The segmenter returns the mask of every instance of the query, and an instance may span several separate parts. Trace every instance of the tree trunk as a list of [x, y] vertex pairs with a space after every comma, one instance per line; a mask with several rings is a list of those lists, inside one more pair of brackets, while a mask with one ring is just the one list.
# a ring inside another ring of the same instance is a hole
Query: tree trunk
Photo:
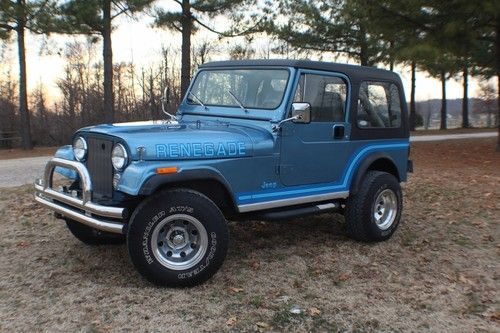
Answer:
[[113, 75], [113, 66], [112, 45], [111, 34], [112, 30], [111, 23], [111, 0], [103, 0], [103, 29], [102, 33], [103, 39], [103, 52], [104, 74], [104, 118], [106, 123], [113, 123], [114, 121]]
[[189, 0], [182, 0], [182, 12], [181, 25], [182, 29], [181, 64], [181, 99], [183, 98], [189, 86], [190, 81], [191, 63], [191, 37], [193, 21], [192, 22], [190, 2]]
[[498, 131], [497, 144], [496, 151], [500, 153], [500, 23], [497, 18], [496, 33], [496, 62], [497, 84], [497, 119], [497, 125]]
[[469, 118], [469, 109], [468, 88], [468, 63], [465, 63], [463, 69], [463, 93], [462, 114], [462, 128], [468, 128], [470, 127]]
[[410, 105], [410, 114], [409, 116], [410, 130], [413, 131], [415, 130], [416, 118], [416, 103], [415, 99], [416, 83], [416, 65], [415, 61], [412, 61], [411, 66], [411, 84]]
[[[500, 63], [497, 68], [497, 105], [497, 115], [496, 120], [498, 129], [497, 148], [497, 152], [500, 152]], [[497, 56], [497, 63], [499, 63], [500, 61]]]
[[27, 89], [26, 53], [25, 52], [25, 28], [26, 24], [25, 7], [25, 0], [17, 0], [17, 6], [18, 12], [16, 33], [17, 32], [18, 55], [19, 61], [19, 111], [21, 123], [21, 128], [22, 148], [26, 150], [33, 148], [31, 137], [30, 117], [28, 108]]
[[440, 128], [442, 130], [446, 130], [447, 128], [447, 109], [446, 88], [446, 72], [442, 71], [441, 73], [442, 93], [441, 117], [441, 121]]
[[393, 55], [394, 49], [394, 41], [390, 41], [389, 44], [389, 50], [390, 48], [389, 57], [389, 65], [390, 71], [394, 71], [394, 69], [395, 63]]
[[149, 90], [150, 104], [150, 108], [151, 116], [153, 120], [158, 120], [160, 119], [160, 115], [158, 114], [157, 109], [155, 102], [154, 85], [154, 79], [153, 70], [152, 68], [150, 73], [149, 80]]
[[369, 56], [368, 52], [368, 44], [366, 38], [366, 32], [363, 26], [361, 24], [359, 32], [360, 48], [360, 62], [361, 66], [370, 66]]

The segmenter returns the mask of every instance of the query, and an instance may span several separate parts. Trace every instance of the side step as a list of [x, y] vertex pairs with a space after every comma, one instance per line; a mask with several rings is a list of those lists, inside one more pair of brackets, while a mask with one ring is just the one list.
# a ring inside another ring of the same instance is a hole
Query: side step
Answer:
[[329, 212], [335, 212], [341, 210], [340, 202], [329, 202], [310, 206], [304, 206], [293, 208], [294, 207], [284, 210], [277, 210], [267, 211], [257, 214], [256, 214], [251, 217], [257, 219], [275, 221], [291, 219], [311, 215], [321, 214]]

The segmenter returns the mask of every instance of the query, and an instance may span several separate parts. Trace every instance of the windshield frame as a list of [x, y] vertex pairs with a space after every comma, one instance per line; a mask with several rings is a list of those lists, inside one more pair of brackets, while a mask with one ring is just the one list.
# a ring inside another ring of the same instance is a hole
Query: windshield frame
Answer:
[[[289, 95], [291, 87], [291, 83], [293, 83], [293, 78], [294, 72], [291, 67], [277, 66], [226, 66], [220, 67], [200, 68], [192, 80], [180, 106], [189, 106], [190, 110], [183, 110], [179, 109], [180, 113], [194, 113], [193, 107], [199, 107], [200, 105], [194, 101], [189, 101], [189, 93], [191, 92], [195, 82], [203, 72], [209, 72], [239, 70], [277, 70], [286, 71], [288, 75], [280, 102], [273, 108], [265, 108], [261, 107], [259, 108], [243, 105], [248, 112], [244, 112], [245, 115], [252, 116], [252, 112], [258, 112], [258, 116], [263, 116], [262, 112], [272, 112], [274, 116], [265, 118], [270, 119], [275, 118], [274, 113], [281, 108]], [[231, 105], [210, 104], [205, 101], [201, 101], [210, 109], [202, 112], [207, 115], [217, 115], [211, 111], [214, 109], [222, 109], [239, 110], [244, 111], [237, 104]], [[232, 112], [235, 116], [241, 117], [242, 113], [235, 114]], [[196, 112], [196, 114], [203, 113], [201, 112]]]

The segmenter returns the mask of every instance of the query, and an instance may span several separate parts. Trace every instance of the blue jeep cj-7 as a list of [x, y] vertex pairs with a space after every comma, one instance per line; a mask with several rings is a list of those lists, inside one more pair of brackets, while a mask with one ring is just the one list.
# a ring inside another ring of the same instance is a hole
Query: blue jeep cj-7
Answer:
[[[106, 244], [126, 241], [131, 260], [141, 274], [156, 284], [171, 286], [193, 286], [210, 278], [222, 264], [227, 251], [229, 238], [227, 220], [275, 220], [335, 211], [345, 214], [346, 234], [359, 241], [381, 241], [389, 238], [398, 226], [402, 210], [402, 195], [400, 183], [405, 181], [411, 168], [406, 104], [400, 78], [393, 72], [372, 68], [321, 62], [286, 60], [213, 61], [200, 67], [175, 115], [164, 121], [101, 125], [80, 129], [74, 136], [73, 145], [61, 147], [46, 166], [44, 179], [36, 182], [36, 201], [56, 212], [56, 216], [65, 220], [70, 231], [86, 244]], [[59, 189], [53, 184], [54, 170], [73, 182]]]

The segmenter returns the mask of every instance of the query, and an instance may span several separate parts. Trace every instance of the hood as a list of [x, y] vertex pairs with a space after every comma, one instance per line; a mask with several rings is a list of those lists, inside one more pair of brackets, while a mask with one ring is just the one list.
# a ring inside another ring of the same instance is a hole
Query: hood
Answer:
[[262, 127], [245, 124], [240, 124], [225, 122], [191, 122], [167, 123], [160, 121], [141, 122], [100, 125], [81, 129], [79, 133], [88, 137], [94, 134], [114, 136], [126, 145], [132, 160], [178, 160], [201, 159], [215, 159], [271, 155], [273, 151], [274, 139], [270, 131]]

